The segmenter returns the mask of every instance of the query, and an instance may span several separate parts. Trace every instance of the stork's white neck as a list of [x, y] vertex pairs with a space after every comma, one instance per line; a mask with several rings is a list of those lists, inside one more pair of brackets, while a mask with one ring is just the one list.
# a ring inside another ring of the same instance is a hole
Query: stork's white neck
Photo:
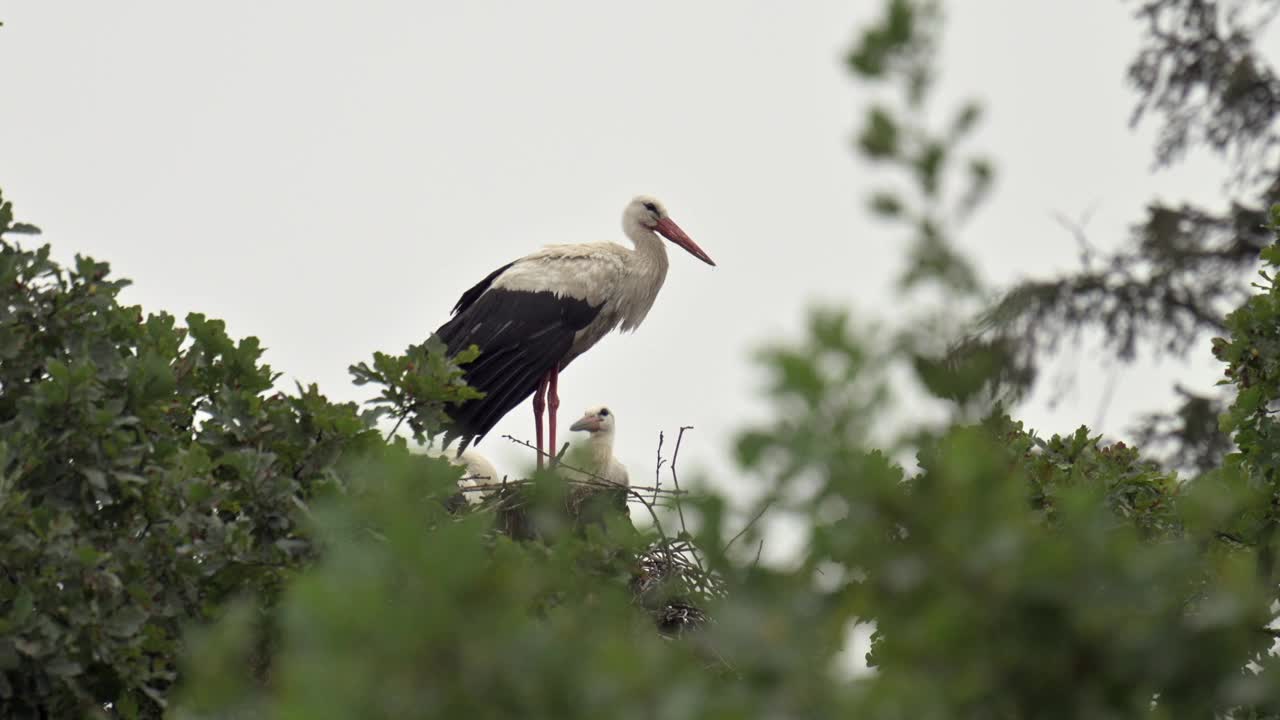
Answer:
[[588, 454], [590, 459], [592, 472], [602, 475], [606, 472], [613, 457], [613, 451], [614, 433], [610, 431], [601, 431], [590, 434], [587, 444]]
[[637, 223], [626, 228], [626, 233], [633, 244], [637, 255], [655, 268], [661, 268], [664, 273], [668, 265], [668, 258], [664, 241], [654, 230]]
[[626, 233], [635, 247], [628, 280], [620, 295], [625, 299], [619, 308], [622, 322], [620, 327], [624, 331], [629, 331], [637, 327], [647, 314], [664, 282], [669, 266], [669, 261], [664, 240], [651, 229], [637, 223], [626, 227]]

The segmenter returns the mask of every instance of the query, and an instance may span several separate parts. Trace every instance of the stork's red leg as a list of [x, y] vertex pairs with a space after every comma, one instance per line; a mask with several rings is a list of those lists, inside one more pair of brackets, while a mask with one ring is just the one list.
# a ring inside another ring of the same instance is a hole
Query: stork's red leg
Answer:
[[558, 365], [548, 373], [548, 404], [549, 408], [548, 419], [550, 444], [549, 450], [553, 457], [558, 455], [558, 447], [556, 443], [557, 412], [560, 404], [558, 393]]
[[540, 381], [533, 398], [533, 408], [535, 416], [535, 432], [537, 452], [537, 469], [541, 470], [543, 467], [543, 433], [542, 416], [545, 405], [545, 396], [548, 384], [546, 378]]

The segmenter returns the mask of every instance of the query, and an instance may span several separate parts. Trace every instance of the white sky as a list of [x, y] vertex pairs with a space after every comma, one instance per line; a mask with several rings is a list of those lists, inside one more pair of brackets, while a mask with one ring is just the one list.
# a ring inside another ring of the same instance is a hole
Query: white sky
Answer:
[[[879, 173], [858, 161], [851, 144], [868, 97], [843, 68], [842, 56], [880, 1], [785, 3], [659, 0], [640, 5], [590, 2], [171, 3], [10, 3], [0, 13], [0, 67], [4, 67], [0, 182], [23, 219], [39, 224], [60, 257], [93, 254], [136, 283], [124, 300], [182, 316], [193, 309], [227, 320], [231, 334], [262, 337], [272, 367], [343, 400], [369, 397], [349, 382], [348, 364], [420, 341], [443, 322], [458, 295], [497, 266], [548, 243], [623, 239], [618, 218], [634, 193], [654, 193], [720, 267], [710, 269], [673, 247], [671, 273], [653, 311], [635, 335], [609, 337], [573, 366], [561, 383], [563, 427], [589, 405], [607, 403], [620, 416], [618, 454], [637, 482], [650, 480], [657, 432], [695, 425], [680, 456], [686, 480], [704, 468], [726, 487], [741, 483], [729, 458], [733, 433], [766, 411], [750, 352], [765, 342], [797, 335], [806, 308], [819, 301], [851, 305], [866, 318], [892, 318], [900, 304], [891, 291], [906, 237], [868, 217], [863, 200]], [[1073, 266], [1075, 243], [1052, 216], [1092, 214], [1089, 235], [1102, 247], [1117, 245], [1149, 199], [1218, 198], [1219, 176], [1209, 161], [1151, 174], [1151, 126], [1135, 134], [1126, 126], [1134, 98], [1122, 80], [1138, 35], [1128, 5], [1115, 0], [951, 2], [941, 85], [947, 99], [977, 95], [988, 110], [977, 144], [990, 149], [999, 169], [995, 195], [962, 237], [988, 277], [1004, 282]], [[1122, 437], [1138, 413], [1169, 406], [1171, 379], [1187, 369], [1148, 362], [1123, 371], [1101, 429]], [[1045, 434], [1096, 422], [1103, 383], [1095, 376], [1055, 407], [1034, 399], [1021, 415]], [[508, 472], [528, 457], [499, 436], [532, 437], [528, 403], [512, 412], [478, 448]], [[1206, 358], [1189, 378], [1208, 388], [1218, 369]], [[1067, 357], [1087, 374], [1096, 362]]]

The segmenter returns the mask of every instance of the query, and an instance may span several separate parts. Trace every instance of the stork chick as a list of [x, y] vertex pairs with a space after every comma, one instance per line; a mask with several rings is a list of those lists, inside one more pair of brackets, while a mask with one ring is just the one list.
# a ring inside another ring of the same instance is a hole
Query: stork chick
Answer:
[[[462, 451], [460, 455], [431, 448], [426, 453], [431, 456], [444, 458], [453, 465], [464, 469], [464, 475], [457, 481], [460, 489], [500, 483], [503, 477], [496, 469], [489, 460], [482, 455], [470, 449]], [[473, 505], [480, 504], [488, 493], [478, 492], [462, 492], [467, 503]]]
[[625, 487], [630, 484], [626, 468], [613, 456], [613, 448], [616, 426], [616, 417], [608, 407], [600, 406], [588, 409], [581, 418], [570, 427], [570, 431], [584, 431], [589, 433], [586, 456], [588, 466], [583, 469], [611, 483]]

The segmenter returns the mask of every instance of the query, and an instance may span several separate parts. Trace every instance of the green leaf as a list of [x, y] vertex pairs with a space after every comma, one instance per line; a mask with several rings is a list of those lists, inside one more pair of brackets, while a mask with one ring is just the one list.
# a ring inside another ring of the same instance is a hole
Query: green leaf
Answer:
[[883, 75], [897, 53], [904, 51], [914, 39], [914, 24], [915, 14], [913, 6], [906, 0], [889, 0], [885, 16], [865, 31], [859, 43], [850, 53], [847, 59], [850, 67], [853, 71], [868, 78], [875, 78]]
[[919, 182], [924, 193], [930, 196], [936, 195], [939, 191], [942, 166], [946, 156], [947, 150], [946, 146], [938, 142], [931, 142], [926, 144], [914, 161], [914, 165]]
[[877, 215], [887, 218], [892, 218], [899, 217], [903, 211], [903, 207], [901, 201], [897, 195], [893, 193], [884, 191], [880, 191], [872, 195], [869, 205], [872, 211]]
[[981, 118], [982, 108], [976, 101], [968, 101], [958, 110], [956, 115], [952, 122], [950, 133], [951, 137], [955, 139], [969, 133], [976, 125]]
[[1273, 244], [1264, 248], [1260, 254], [1262, 260], [1266, 263], [1273, 266], [1280, 266], [1280, 244]]
[[200, 481], [195, 481], [187, 486], [187, 497], [189, 502], [196, 505], [206, 502], [213, 494], [213, 490], [207, 483]]
[[888, 110], [879, 106], [875, 106], [868, 111], [865, 126], [859, 138], [859, 143], [866, 155], [873, 159], [883, 159], [895, 156], [898, 152], [898, 128]]
[[16, 627], [22, 626], [32, 615], [34, 608], [34, 596], [29, 588], [23, 587], [19, 589], [13, 602], [13, 606], [8, 615], [8, 620]]
[[129, 638], [136, 635], [149, 618], [147, 614], [135, 605], [125, 605], [114, 613], [104, 627], [108, 634], [118, 638]]
[[[21, 662], [13, 642], [10, 638], [0, 637], [0, 671], [16, 670]], [[1, 671], [0, 675], [4, 675]]]
[[80, 546], [75, 553], [76, 558], [83, 566], [94, 566], [103, 558], [103, 554], [89, 546]]
[[105, 473], [101, 469], [90, 467], [83, 467], [79, 470], [89, 483], [91, 487], [104, 492], [108, 490], [108, 485]]
[[140, 717], [138, 705], [132, 694], [123, 694], [115, 701], [115, 710], [120, 717], [130, 720]]
[[46, 666], [47, 671], [52, 675], [64, 678], [77, 676], [83, 673], [83, 668], [80, 663], [64, 658], [59, 659], [55, 659]]

